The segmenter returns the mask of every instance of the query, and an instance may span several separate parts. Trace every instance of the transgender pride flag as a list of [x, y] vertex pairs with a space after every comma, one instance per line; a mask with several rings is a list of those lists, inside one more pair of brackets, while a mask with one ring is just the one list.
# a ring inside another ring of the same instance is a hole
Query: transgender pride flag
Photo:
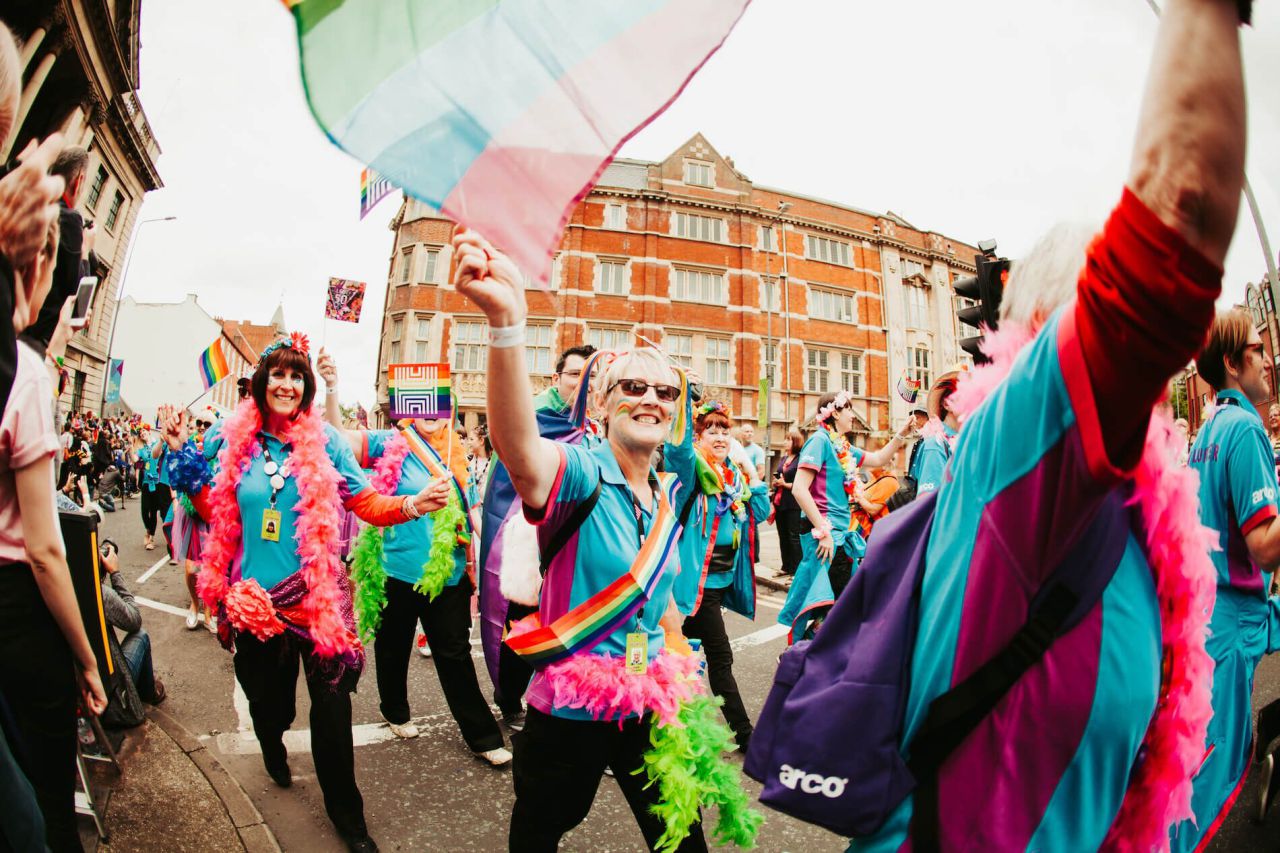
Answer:
[[667, 107], [729, 33], [750, 0], [303, 0], [284, 0], [295, 16], [306, 92], [316, 120], [336, 144], [409, 193], [490, 239], [544, 286], [562, 230], [574, 205], [591, 187], [620, 145]]

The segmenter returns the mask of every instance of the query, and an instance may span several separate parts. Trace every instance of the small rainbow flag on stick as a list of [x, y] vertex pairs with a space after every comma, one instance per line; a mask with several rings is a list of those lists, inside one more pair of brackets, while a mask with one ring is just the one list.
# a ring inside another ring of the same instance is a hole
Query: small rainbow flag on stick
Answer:
[[417, 363], [413, 364], [392, 364], [388, 366], [390, 418], [394, 421], [409, 419], [441, 420], [452, 418], [452, 403], [450, 391], [450, 367], [448, 363]]
[[205, 392], [210, 389], [225, 377], [229, 375], [231, 371], [221, 347], [221, 339], [217, 339], [199, 356], [198, 365]]
[[914, 379], [904, 373], [897, 385], [897, 392], [902, 399], [909, 404], [915, 403], [922, 384], [918, 379]]

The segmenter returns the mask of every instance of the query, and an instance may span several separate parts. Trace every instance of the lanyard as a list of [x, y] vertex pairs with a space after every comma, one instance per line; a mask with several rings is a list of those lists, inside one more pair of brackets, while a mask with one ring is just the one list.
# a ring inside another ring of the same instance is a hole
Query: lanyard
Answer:
[[[269, 506], [272, 510], [276, 508], [278, 495], [283, 488], [286, 480], [281, 464], [275, 462], [272, 456], [265, 435], [259, 434], [258, 439], [265, 458], [264, 471], [268, 464], [275, 465], [275, 471], [268, 473], [272, 489]], [[287, 450], [292, 446], [285, 443], [282, 447]]]
[[[645, 536], [644, 532], [641, 506], [633, 490], [628, 486], [627, 488], [636, 524], [637, 548], [643, 550]], [[648, 478], [648, 483], [655, 498], [658, 494], [659, 486], [655, 477], [651, 471]], [[644, 607], [642, 606], [636, 614], [638, 622], [644, 618]]]

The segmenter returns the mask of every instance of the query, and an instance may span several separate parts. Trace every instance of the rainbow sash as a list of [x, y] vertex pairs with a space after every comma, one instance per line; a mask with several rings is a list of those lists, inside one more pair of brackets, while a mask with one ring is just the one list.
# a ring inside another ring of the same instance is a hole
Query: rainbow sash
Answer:
[[506, 641], [508, 646], [537, 670], [577, 654], [587, 652], [628, 620], [647, 602], [668, 561], [672, 556], [682, 529], [673, 507], [678, 480], [673, 474], [659, 474], [658, 509], [651, 528], [628, 571], [589, 599], [562, 615], [549, 625], [542, 625], [540, 615], [536, 613], [522, 620], [514, 626]]
[[[439, 454], [413, 427], [400, 427], [400, 432], [406, 441], [410, 451], [427, 469], [433, 478], [447, 477], [459, 499], [465, 518], [467, 505], [464, 490], [453, 475], [445, 466], [444, 461]], [[468, 533], [470, 530], [470, 522], [469, 517], [467, 521]]]

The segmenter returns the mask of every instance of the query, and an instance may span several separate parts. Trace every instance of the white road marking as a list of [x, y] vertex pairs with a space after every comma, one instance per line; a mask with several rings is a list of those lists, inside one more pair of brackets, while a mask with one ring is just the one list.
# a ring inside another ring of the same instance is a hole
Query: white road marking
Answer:
[[[261, 748], [255, 734], [250, 730], [243, 730], [237, 733], [226, 733], [202, 736], [202, 740], [214, 739], [220, 752], [227, 754], [243, 755], [260, 754]], [[392, 741], [397, 739], [386, 723], [352, 725], [353, 745], [359, 747]], [[441, 729], [456, 729], [456, 724], [449, 713], [444, 712], [411, 719], [425, 737]], [[311, 733], [309, 729], [288, 730], [283, 737], [284, 744], [290, 753], [311, 752]]]
[[763, 644], [784, 636], [790, 631], [789, 626], [776, 624], [743, 636], [731, 641], [731, 650], [738, 651], [753, 646]]
[[158, 611], [185, 618], [190, 611], [188, 608], [180, 608], [161, 602], [140, 596], [135, 596], [135, 603]]
[[247, 696], [244, 692], [238, 680], [233, 677], [233, 703], [238, 719], [238, 729], [239, 733], [252, 732], [252, 723]]
[[168, 560], [168, 556], [165, 556], [160, 558], [157, 562], [139, 577], [137, 583], [142, 584], [146, 583], [160, 568], [167, 564]]

